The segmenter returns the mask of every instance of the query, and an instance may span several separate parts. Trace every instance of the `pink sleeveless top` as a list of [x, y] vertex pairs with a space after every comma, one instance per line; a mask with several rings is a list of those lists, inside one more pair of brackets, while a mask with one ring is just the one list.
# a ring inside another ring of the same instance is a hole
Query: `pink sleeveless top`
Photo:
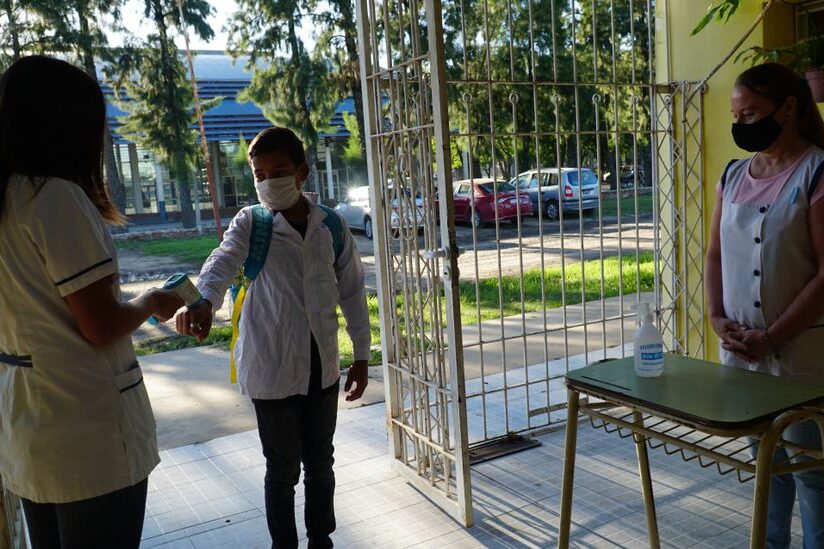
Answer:
[[[757, 179], [750, 175], [750, 166], [753, 156], [747, 161], [745, 174], [734, 190], [732, 202], [736, 204], [763, 205], [772, 205], [799, 165], [811, 154], [816, 147], [812, 146], [791, 165], [780, 173], [770, 177]], [[820, 181], [810, 200], [810, 206], [814, 205], [824, 197], [824, 184]], [[719, 181], [716, 190], [717, 200], [722, 200], [721, 186]]]

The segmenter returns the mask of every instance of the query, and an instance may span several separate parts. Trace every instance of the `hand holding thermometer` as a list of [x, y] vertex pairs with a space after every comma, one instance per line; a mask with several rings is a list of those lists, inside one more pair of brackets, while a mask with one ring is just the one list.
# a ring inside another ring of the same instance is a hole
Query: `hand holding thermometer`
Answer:
[[[178, 273], [168, 278], [163, 285], [163, 289], [171, 291], [179, 296], [184, 302], [187, 308], [189, 308], [200, 301], [202, 297], [200, 293], [185, 273]], [[147, 321], [152, 325], [159, 325], [158, 319], [151, 315]]]

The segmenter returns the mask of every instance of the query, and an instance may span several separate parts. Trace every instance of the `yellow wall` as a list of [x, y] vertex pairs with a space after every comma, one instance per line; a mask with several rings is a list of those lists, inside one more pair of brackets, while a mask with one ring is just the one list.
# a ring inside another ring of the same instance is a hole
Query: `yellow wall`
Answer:
[[[658, 44], [656, 66], [659, 83], [670, 81], [700, 81], [717, 65], [743, 35], [761, 11], [762, 3], [756, 0], [744, 0], [735, 15], [726, 24], [713, 22], [696, 36], [690, 36], [690, 32], [705, 13], [709, 0], [669, 0], [656, 3], [656, 35]], [[730, 93], [736, 76], [750, 65], [733, 62], [734, 56], [710, 79], [703, 101], [704, 215], [705, 243], [709, 236], [709, 226], [715, 201], [714, 189], [719, 176], [730, 159], [743, 157], [747, 154], [736, 147], [730, 135], [731, 116], [729, 101]], [[792, 8], [777, 3], [741, 47], [745, 49], [754, 45], [772, 47], [793, 42], [795, 33]], [[705, 350], [708, 358], [717, 360], [717, 340], [710, 327], [709, 322], [705, 321]], [[663, 46], [668, 45], [668, 51]]]

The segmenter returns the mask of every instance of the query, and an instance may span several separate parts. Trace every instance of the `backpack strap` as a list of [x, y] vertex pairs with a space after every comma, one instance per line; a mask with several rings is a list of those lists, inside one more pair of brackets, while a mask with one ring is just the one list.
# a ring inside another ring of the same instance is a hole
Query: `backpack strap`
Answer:
[[338, 214], [330, 208], [324, 205], [318, 205], [327, 215], [323, 222], [331, 232], [333, 243], [333, 248], [335, 255], [336, 264], [343, 250], [344, 236], [344, 227]]
[[728, 173], [733, 164], [734, 164], [739, 160], [737, 159], [734, 159], [730, 160], [725, 168], [721, 178], [721, 185], [722, 191], [724, 190], [727, 182], [727, 179]]
[[262, 205], [259, 204], [252, 207], [253, 224], [250, 239], [250, 243], [249, 254], [244, 264], [244, 275], [250, 280], [254, 280], [264, 266], [268, 253], [272, 236], [273, 216], [272, 212]]
[[807, 194], [808, 200], [812, 199], [813, 196], [821, 179], [824, 174], [824, 161], [822, 161], [817, 167], [813, 174], [812, 179], [809, 184]]
[[231, 318], [232, 334], [230, 342], [230, 382], [234, 385], [237, 381], [237, 368], [234, 355], [234, 349], [239, 336], [239, 325], [242, 306], [245, 299], [247, 285], [244, 280], [250, 281], [255, 279], [263, 267], [270, 247], [274, 217], [271, 211], [259, 204], [252, 207], [252, 226], [249, 253], [244, 263], [242, 271], [238, 273], [230, 288], [232, 299], [234, 303]]

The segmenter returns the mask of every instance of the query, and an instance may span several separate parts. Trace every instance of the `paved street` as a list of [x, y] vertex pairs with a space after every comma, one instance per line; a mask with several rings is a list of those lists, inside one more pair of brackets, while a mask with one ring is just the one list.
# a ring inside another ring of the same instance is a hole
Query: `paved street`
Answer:
[[603, 228], [599, 228], [597, 220], [586, 218], [583, 232], [578, 230], [577, 220], [564, 222], [564, 233], [560, 232], [559, 222], [545, 223], [542, 235], [537, 219], [526, 219], [519, 236], [517, 227], [504, 224], [499, 229], [499, 242], [496, 238], [496, 229], [492, 227], [478, 230], [474, 239], [470, 227], [458, 226], [458, 243], [465, 252], [458, 261], [462, 279], [467, 280], [497, 276], [499, 269], [502, 275], [518, 274], [523, 270], [560, 265], [563, 257], [566, 263], [619, 255], [619, 250], [624, 254], [635, 254], [636, 248], [642, 252], [654, 250], [654, 229], [651, 219], [642, 220], [637, 226], [633, 223], [625, 223], [620, 226], [616, 223], [604, 224]]

